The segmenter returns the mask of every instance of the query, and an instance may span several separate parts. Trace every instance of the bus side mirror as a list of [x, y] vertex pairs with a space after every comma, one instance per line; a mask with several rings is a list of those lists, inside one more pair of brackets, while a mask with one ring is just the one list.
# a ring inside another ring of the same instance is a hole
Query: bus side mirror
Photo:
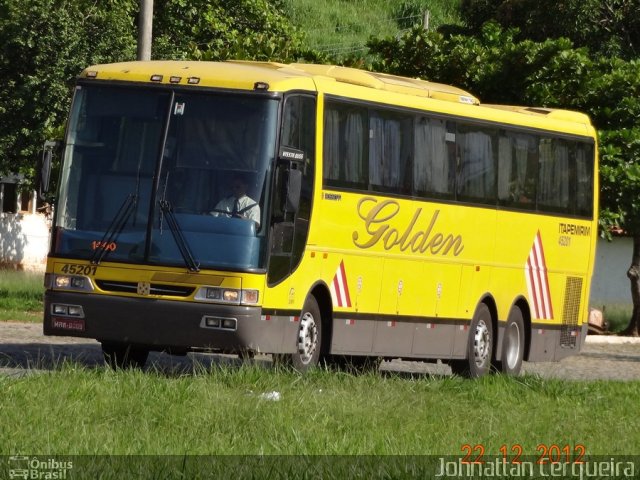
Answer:
[[45, 200], [45, 194], [49, 192], [50, 177], [52, 166], [52, 161], [54, 150], [59, 146], [59, 142], [55, 141], [45, 141], [39, 168], [39, 180], [38, 184], [39, 196], [41, 200]]

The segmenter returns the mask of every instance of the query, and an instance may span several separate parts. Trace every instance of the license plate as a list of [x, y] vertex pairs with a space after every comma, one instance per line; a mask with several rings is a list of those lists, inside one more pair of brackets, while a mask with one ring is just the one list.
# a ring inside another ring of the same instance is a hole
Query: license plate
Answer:
[[52, 317], [52, 324], [53, 328], [64, 330], [73, 331], [85, 331], [85, 319], [73, 319], [56, 317]]

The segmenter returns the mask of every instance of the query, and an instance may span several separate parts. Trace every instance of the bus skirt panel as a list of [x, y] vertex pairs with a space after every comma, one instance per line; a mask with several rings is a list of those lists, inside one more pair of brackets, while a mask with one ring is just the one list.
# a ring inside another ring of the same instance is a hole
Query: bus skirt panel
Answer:
[[44, 334], [90, 338], [100, 341], [119, 342], [141, 346], [154, 350], [179, 349], [201, 349], [223, 352], [241, 352], [246, 350], [269, 353], [293, 353], [295, 349], [295, 337], [298, 325], [289, 321], [287, 317], [272, 317], [261, 315], [261, 307], [198, 303], [134, 297], [127, 297], [49, 291], [45, 292], [45, 309]]

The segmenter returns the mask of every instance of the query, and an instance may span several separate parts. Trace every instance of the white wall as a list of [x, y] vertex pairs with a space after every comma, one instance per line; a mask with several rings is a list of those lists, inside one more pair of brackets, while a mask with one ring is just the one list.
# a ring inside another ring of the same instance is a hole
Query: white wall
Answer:
[[598, 240], [596, 254], [596, 262], [590, 297], [590, 306], [599, 307], [603, 305], [631, 305], [630, 283], [626, 273], [631, 263], [633, 247], [633, 240], [629, 237], [614, 237], [611, 242], [600, 238]]
[[7, 266], [27, 270], [44, 271], [46, 264], [46, 259], [49, 243], [49, 234], [50, 228], [45, 216], [41, 214], [19, 213], [0, 213], [0, 266]]

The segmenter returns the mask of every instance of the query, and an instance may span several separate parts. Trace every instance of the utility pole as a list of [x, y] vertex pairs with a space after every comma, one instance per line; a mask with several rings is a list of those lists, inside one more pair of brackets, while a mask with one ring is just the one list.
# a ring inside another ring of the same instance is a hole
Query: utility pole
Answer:
[[140, 0], [140, 7], [138, 27], [137, 59], [147, 61], [151, 59], [152, 28], [153, 22], [153, 0]]

